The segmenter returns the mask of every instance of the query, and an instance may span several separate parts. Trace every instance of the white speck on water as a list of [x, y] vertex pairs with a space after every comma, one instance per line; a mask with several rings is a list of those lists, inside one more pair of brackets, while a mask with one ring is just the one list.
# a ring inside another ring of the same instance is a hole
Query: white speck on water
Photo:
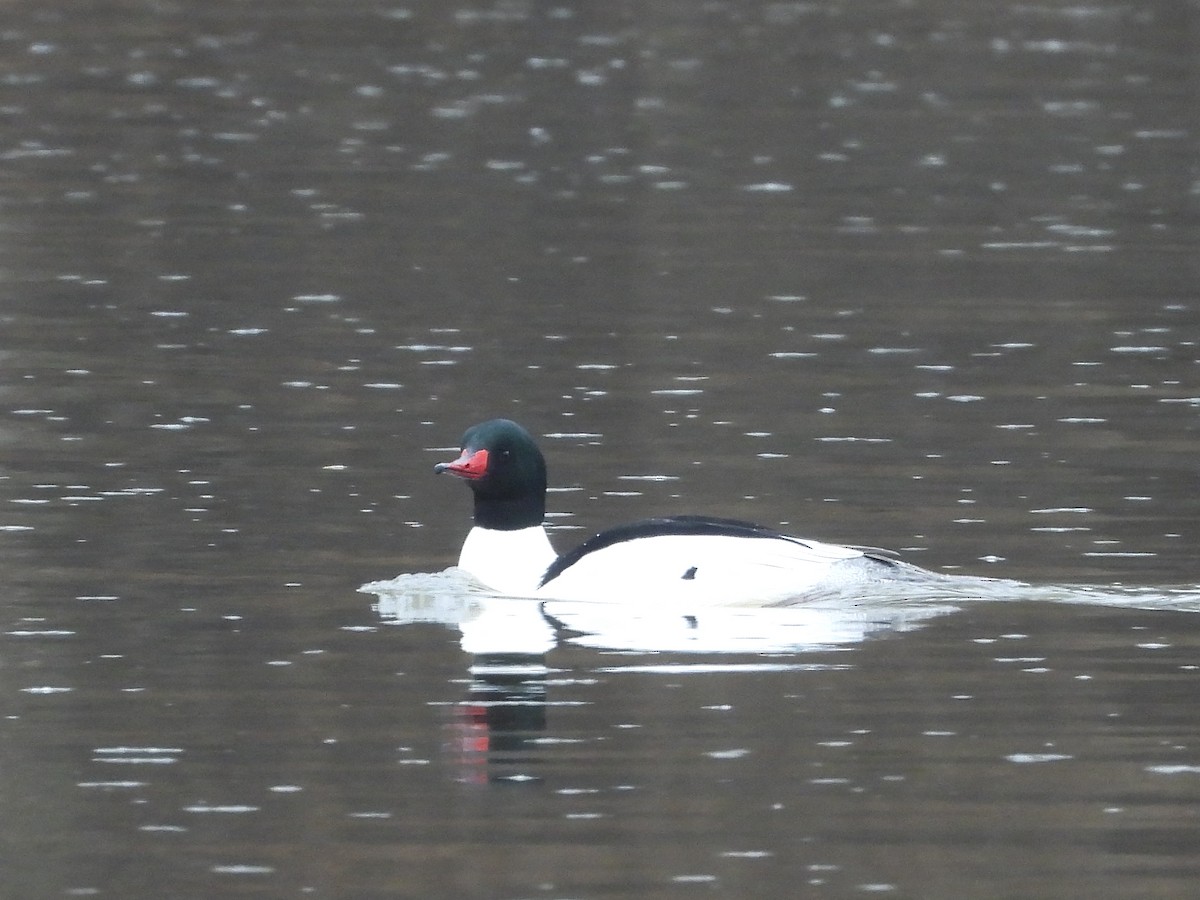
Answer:
[[1053, 241], [1008, 241], [1006, 242], [985, 242], [980, 245], [981, 249], [996, 250], [1049, 249], [1060, 247], [1059, 242]]
[[832, 443], [867, 443], [871, 444], [880, 443], [891, 443], [893, 439], [887, 438], [874, 438], [850, 436], [827, 436], [814, 438], [814, 441]]
[[248, 875], [267, 874], [271, 874], [275, 872], [274, 867], [257, 865], [239, 864], [232, 864], [228, 865], [216, 865], [211, 868], [212, 872], [220, 874]]
[[62, 630], [46, 629], [44, 630], [17, 630], [4, 632], [5, 635], [10, 636], [28, 637], [61, 636], [71, 636], [77, 633], [71, 630]]
[[126, 746], [96, 747], [92, 752], [94, 756], [93, 761], [106, 762], [149, 762], [158, 764], [177, 761], [176, 757], [184, 752], [183, 748], [150, 746], [146, 747]]
[[1066, 754], [1046, 753], [1016, 753], [1005, 756], [1005, 760], [1019, 764], [1031, 764], [1062, 761], [1073, 759], [1074, 757]]

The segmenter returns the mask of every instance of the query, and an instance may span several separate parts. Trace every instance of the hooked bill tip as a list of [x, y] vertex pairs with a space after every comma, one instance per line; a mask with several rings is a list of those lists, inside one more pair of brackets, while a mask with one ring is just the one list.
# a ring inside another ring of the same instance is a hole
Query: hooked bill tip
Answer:
[[488, 453], [486, 449], [480, 449], [473, 452], [464, 450], [458, 459], [437, 464], [434, 469], [435, 473], [447, 472], [468, 480], [478, 480], [486, 474], [488, 462]]

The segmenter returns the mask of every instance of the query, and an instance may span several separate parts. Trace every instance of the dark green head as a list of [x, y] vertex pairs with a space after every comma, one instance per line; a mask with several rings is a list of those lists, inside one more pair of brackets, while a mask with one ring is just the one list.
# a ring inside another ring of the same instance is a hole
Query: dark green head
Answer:
[[471, 426], [462, 437], [460, 456], [455, 461], [435, 465], [435, 472], [446, 472], [464, 479], [473, 491], [475, 501], [474, 520], [478, 526], [500, 530], [513, 530], [542, 524], [545, 514], [545, 495], [547, 482], [545, 461], [532, 436], [517, 423], [506, 419], [493, 419]]

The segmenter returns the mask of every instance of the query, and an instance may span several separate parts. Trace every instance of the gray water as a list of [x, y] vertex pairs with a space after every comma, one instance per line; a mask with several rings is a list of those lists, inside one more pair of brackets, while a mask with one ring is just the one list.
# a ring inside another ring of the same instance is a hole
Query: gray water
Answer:
[[[8, 2], [0, 12], [0, 769], [3, 896], [637, 898], [848, 896], [961, 897], [1191, 897], [1200, 876], [1200, 621], [1195, 614], [1199, 381], [1195, 4], [685, 3], [78, 2]], [[573, 629], [526, 618], [443, 586], [469, 523], [468, 493], [431, 473], [470, 423], [501, 414], [538, 433], [550, 462], [552, 535], [562, 550], [603, 526], [658, 513], [739, 516], [822, 540], [889, 547], [934, 570], [1092, 587], [1096, 603], [1030, 598], [932, 608], [744, 614], [687, 632], [645, 606]], [[404, 573], [415, 581], [402, 604], [357, 589]]]

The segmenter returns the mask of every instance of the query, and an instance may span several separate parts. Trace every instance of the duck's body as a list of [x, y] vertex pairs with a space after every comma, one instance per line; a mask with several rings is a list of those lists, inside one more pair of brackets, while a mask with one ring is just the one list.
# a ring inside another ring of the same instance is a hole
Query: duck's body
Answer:
[[837, 545], [802, 539], [747, 522], [696, 516], [680, 516], [646, 520], [603, 531], [562, 556], [556, 556], [544, 528], [546, 480], [545, 462], [532, 437], [516, 423], [501, 419], [481, 423], [465, 432], [460, 457], [435, 469], [460, 476], [471, 486], [475, 499], [474, 525], [463, 546], [458, 565], [492, 589], [504, 594], [566, 600], [616, 602], [633, 599], [697, 605], [773, 605], [815, 597], [836, 596], [882, 584], [947, 584], [956, 580], [897, 560], [887, 551]]

